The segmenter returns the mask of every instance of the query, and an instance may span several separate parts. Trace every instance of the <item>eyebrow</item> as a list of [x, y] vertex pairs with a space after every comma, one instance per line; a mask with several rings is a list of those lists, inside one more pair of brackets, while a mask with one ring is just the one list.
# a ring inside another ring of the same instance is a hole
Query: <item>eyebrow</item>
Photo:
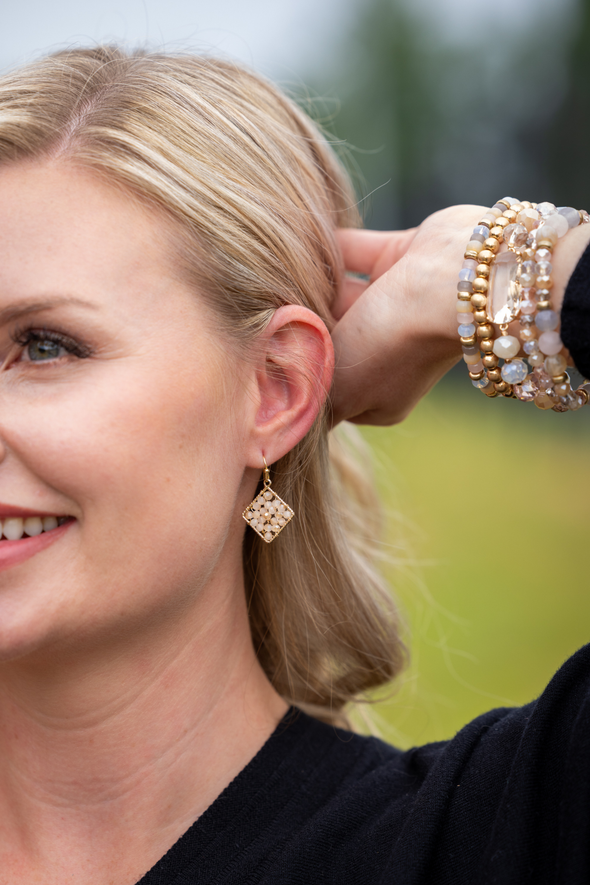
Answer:
[[31, 301], [8, 307], [0, 311], [0, 325], [29, 314], [48, 310], [65, 305], [71, 305], [80, 306], [93, 311], [98, 309], [97, 305], [76, 297], [56, 297], [41, 301]]

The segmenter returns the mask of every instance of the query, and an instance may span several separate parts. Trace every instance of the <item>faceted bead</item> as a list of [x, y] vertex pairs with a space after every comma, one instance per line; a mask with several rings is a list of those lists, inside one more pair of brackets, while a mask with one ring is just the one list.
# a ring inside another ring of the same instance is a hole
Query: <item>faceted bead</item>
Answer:
[[563, 397], [567, 396], [571, 391], [571, 387], [570, 383], [566, 381], [555, 385], [554, 388], [556, 395]]
[[539, 389], [532, 377], [529, 377], [524, 380], [521, 385], [522, 390], [529, 394], [531, 398], [539, 392]]
[[568, 402], [568, 408], [573, 411], [577, 410], [582, 407], [583, 403], [579, 396], [574, 395], [571, 402]]
[[551, 289], [553, 285], [553, 282], [551, 277], [547, 275], [540, 275], [536, 277], [536, 283], [535, 287], [538, 291], [541, 289]]
[[551, 293], [549, 289], [537, 289], [535, 294], [536, 302], [543, 301], [549, 299]]
[[535, 353], [539, 353], [540, 351], [539, 345], [537, 340], [533, 339], [528, 341], [524, 343], [523, 348], [526, 354], [529, 355]]
[[531, 392], [525, 391], [521, 385], [516, 385], [514, 388], [514, 392], [517, 398], [524, 402], [533, 400], [534, 396]]
[[516, 384], [524, 381], [528, 373], [527, 365], [521, 360], [518, 359], [511, 362], [506, 362], [502, 368], [501, 374], [503, 380], [510, 384]]
[[549, 202], [543, 202], [537, 205], [537, 210], [540, 215], [544, 217], [552, 215], [557, 213], [557, 209], [555, 205]]
[[535, 325], [543, 332], [555, 330], [559, 324], [559, 316], [554, 310], [544, 310], [538, 312], [535, 318]]
[[536, 231], [536, 241], [545, 240], [551, 242], [554, 246], [558, 239], [558, 235], [554, 228], [546, 224], [542, 224]]
[[536, 338], [538, 334], [537, 330], [533, 327], [526, 327], [526, 326], [520, 329], [519, 335], [520, 341], [527, 342]]
[[583, 210], [580, 210], [580, 214], [582, 218], [583, 223], [589, 223], [590, 221], [590, 217], [589, 213], [585, 210], [581, 209]]
[[534, 323], [534, 317], [529, 314], [523, 315], [521, 314], [519, 318], [519, 322], [522, 327], [531, 327]]
[[534, 286], [537, 277], [535, 275], [527, 273], [521, 273], [520, 278], [520, 283], [522, 287], [526, 288], [530, 288]]
[[553, 399], [545, 393], [540, 393], [534, 398], [534, 402], [536, 406], [543, 410], [547, 410], [552, 408], [554, 404]]
[[511, 251], [499, 254], [492, 268], [490, 278], [491, 297], [488, 298], [488, 316], [491, 321], [499, 324], [508, 323], [516, 317], [519, 307], [521, 294], [518, 279], [519, 266], [517, 256]]
[[516, 357], [520, 349], [520, 343], [518, 339], [513, 336], [507, 335], [497, 338], [494, 342], [493, 347], [493, 351], [499, 358], [509, 359]]
[[551, 261], [552, 253], [549, 249], [545, 248], [537, 249], [534, 256], [536, 262]]
[[576, 227], [580, 224], [580, 217], [578, 212], [575, 208], [571, 207], [558, 207], [558, 213], [565, 218], [567, 222], [570, 229]]
[[544, 368], [549, 375], [553, 377], [561, 375], [567, 369], [567, 362], [565, 358], [562, 354], [555, 354], [546, 358], [544, 362]]
[[534, 264], [535, 271], [537, 275], [550, 276], [552, 272], [553, 268], [552, 264], [547, 261], [542, 261]]
[[539, 345], [542, 352], [547, 355], [553, 355], [558, 353], [562, 349], [563, 345], [559, 335], [556, 331], [547, 331], [539, 336]]
[[538, 351], [534, 351], [528, 356], [528, 360], [531, 366], [536, 367], [543, 365], [544, 359], [544, 355]]
[[472, 282], [476, 279], [476, 274], [475, 269], [467, 268], [462, 268], [459, 273], [459, 280], [464, 280]]
[[536, 309], [536, 303], [530, 300], [526, 299], [521, 302], [520, 307], [520, 313], [524, 315], [531, 315], [535, 313]]
[[521, 224], [511, 224], [506, 227], [504, 231], [504, 236], [505, 240], [511, 248], [519, 250], [526, 247], [528, 232], [526, 227]]
[[539, 221], [539, 213], [533, 209], [525, 209], [518, 213], [516, 221], [525, 227], [529, 232], [535, 228]]
[[486, 377], [479, 379], [472, 379], [473, 386], [479, 389], [483, 389], [487, 387], [490, 383]]
[[475, 333], [475, 325], [472, 323], [463, 324], [459, 325], [458, 329], [458, 333], [460, 337], [464, 338], [473, 336]]

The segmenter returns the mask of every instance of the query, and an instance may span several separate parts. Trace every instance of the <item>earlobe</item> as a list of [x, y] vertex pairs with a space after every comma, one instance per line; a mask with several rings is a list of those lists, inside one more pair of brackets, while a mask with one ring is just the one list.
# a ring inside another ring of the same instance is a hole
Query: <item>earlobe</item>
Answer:
[[258, 390], [258, 405], [253, 432], [253, 441], [256, 448], [256, 461], [260, 462], [260, 452], [264, 451], [269, 462], [278, 460], [305, 436], [323, 407], [330, 388], [334, 364], [334, 354], [330, 335], [323, 321], [309, 309], [295, 305], [287, 305], [277, 310], [260, 341], [261, 349], [256, 378]]

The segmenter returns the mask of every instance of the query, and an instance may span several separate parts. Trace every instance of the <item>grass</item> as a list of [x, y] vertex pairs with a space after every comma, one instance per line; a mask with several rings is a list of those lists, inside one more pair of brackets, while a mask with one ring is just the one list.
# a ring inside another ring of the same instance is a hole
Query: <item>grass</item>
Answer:
[[473, 717], [493, 707], [526, 703], [540, 693], [560, 664], [590, 638], [590, 600], [587, 553], [590, 549], [590, 460], [587, 456], [590, 421], [585, 412], [561, 414], [541, 412], [531, 404], [502, 400], [488, 401], [461, 376], [461, 385], [452, 377], [430, 394], [402, 425], [392, 428], [369, 428], [362, 431], [376, 455], [378, 481], [390, 517], [386, 541], [406, 562], [388, 575], [410, 627], [412, 662], [394, 693], [376, 704], [373, 715], [384, 737], [403, 747], [448, 738]]

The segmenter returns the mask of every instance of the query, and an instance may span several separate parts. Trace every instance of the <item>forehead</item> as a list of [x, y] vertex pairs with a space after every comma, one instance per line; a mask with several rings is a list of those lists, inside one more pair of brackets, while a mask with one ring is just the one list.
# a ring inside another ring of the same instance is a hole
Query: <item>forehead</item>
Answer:
[[146, 207], [126, 192], [108, 184], [92, 172], [61, 163], [41, 164], [20, 163], [0, 167], [0, 298], [63, 294], [65, 289], [80, 296], [102, 299], [115, 295], [120, 299], [123, 294], [141, 296], [145, 307], [151, 298], [183, 289], [175, 278], [170, 246], [171, 238], [170, 223], [162, 216]]

